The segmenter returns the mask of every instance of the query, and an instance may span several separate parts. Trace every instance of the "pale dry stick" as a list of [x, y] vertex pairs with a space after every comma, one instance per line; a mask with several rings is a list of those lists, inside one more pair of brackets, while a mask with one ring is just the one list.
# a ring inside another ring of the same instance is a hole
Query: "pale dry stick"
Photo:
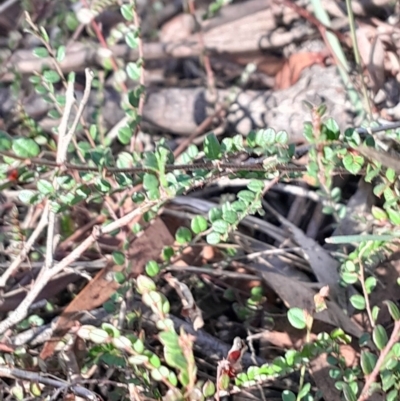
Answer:
[[365, 401], [369, 396], [369, 390], [371, 386], [375, 381], [378, 375], [386, 357], [393, 347], [399, 340], [400, 326], [400, 320], [395, 320], [394, 327], [390, 338], [384, 349], [382, 350], [373, 370], [367, 378], [364, 386], [359, 397], [358, 397], [357, 401]]
[[56, 388], [66, 389], [70, 388], [72, 392], [76, 395], [84, 398], [88, 400], [98, 400], [98, 397], [94, 393], [87, 389], [79, 385], [69, 383], [60, 379], [56, 380], [45, 376], [44, 374], [22, 370], [23, 369], [11, 368], [4, 365], [0, 365], [0, 377], [5, 377], [10, 378], [16, 380], [20, 380], [34, 382], [39, 383]]
[[65, 162], [66, 158], [68, 145], [72, 138], [76, 130], [78, 124], [82, 116], [84, 109], [88, 102], [90, 94], [92, 81], [93, 81], [94, 77], [93, 71], [88, 68], [85, 68], [85, 77], [86, 81], [85, 86], [83, 97], [81, 101], [74, 121], [70, 129], [64, 138], [65, 143], [62, 145], [66, 148], [62, 150], [63, 160], [57, 160], [57, 162], [61, 164]]
[[[74, 94], [74, 80], [69, 79], [66, 92], [66, 101], [63, 115], [59, 126], [58, 135], [59, 133], [57, 153], [56, 159], [57, 163], [61, 163], [65, 162], [66, 158], [68, 144], [65, 143], [65, 138], [67, 130], [68, 120], [70, 116], [73, 105], [75, 101]], [[43, 270], [50, 269], [53, 263], [53, 244], [55, 233], [56, 213], [51, 210], [51, 204], [50, 200], [47, 200], [47, 204], [49, 208], [48, 224], [46, 246], [46, 252], [45, 263], [43, 267]], [[53, 178], [53, 186], [56, 192], [58, 188], [58, 183], [56, 179], [58, 169], [55, 170]], [[41, 275], [40, 273], [38, 279]]]
[[[71, 127], [67, 133], [68, 120], [72, 111], [72, 107], [75, 101], [74, 96], [74, 83], [72, 79], [69, 79], [66, 94], [66, 103], [64, 113], [59, 128], [59, 137], [56, 160], [59, 165], [61, 165], [66, 161], [67, 157], [68, 146], [71, 141], [90, 95], [91, 86], [94, 76], [92, 71], [88, 67], [85, 70], [86, 83], [84, 93], [74, 120]], [[49, 215], [48, 233], [46, 247], [46, 257], [45, 268], [51, 268], [53, 261], [53, 247], [56, 213], [50, 210]], [[55, 191], [57, 191], [59, 186], [57, 179], [57, 173], [60, 169], [59, 167], [54, 175], [53, 184]]]
[[89, 236], [60, 262], [55, 265], [50, 269], [42, 269], [37, 279], [31, 289], [15, 311], [10, 314], [4, 321], [0, 322], [0, 334], [2, 334], [8, 329], [25, 318], [30, 306], [41, 292], [49, 280], [79, 258], [82, 254], [85, 251], [94, 244], [101, 235], [107, 234], [115, 230], [123, 227], [136, 217], [141, 215], [156, 206], [159, 206], [171, 199], [167, 197], [163, 197], [158, 200], [146, 203], [122, 217], [118, 220], [107, 225], [100, 227], [95, 226], [91, 235]]
[[49, 206], [50, 205], [46, 204], [41, 217], [38, 224], [25, 244], [25, 245], [21, 251], [11, 264], [10, 264], [6, 270], [0, 278], [0, 288], [4, 288], [7, 282], [7, 281], [14, 272], [20, 265], [24, 261], [33, 245], [44, 229], [48, 223], [49, 210]]

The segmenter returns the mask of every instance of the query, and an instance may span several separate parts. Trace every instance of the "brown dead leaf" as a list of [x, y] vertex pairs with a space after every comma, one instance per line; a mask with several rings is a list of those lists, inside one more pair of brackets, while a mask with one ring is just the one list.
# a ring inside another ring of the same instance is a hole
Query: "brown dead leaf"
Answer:
[[309, 67], [315, 64], [319, 64], [324, 65], [324, 61], [326, 57], [326, 54], [319, 52], [299, 52], [301, 53], [292, 54], [285, 63], [282, 68], [277, 74], [275, 78], [275, 84], [274, 89], [279, 90], [286, 89], [290, 87], [298, 81], [302, 72], [305, 68]]
[[[122, 271], [125, 267], [115, 265], [110, 262], [108, 266], [97, 274], [68, 306], [59, 317], [53, 331], [53, 338], [48, 341], [44, 346], [40, 355], [41, 359], [46, 359], [53, 355], [58, 342], [68, 331], [74, 325], [74, 321], [78, 315], [84, 311], [89, 311], [102, 305], [120, 286], [114, 279], [114, 273]], [[134, 263], [132, 270], [134, 275], [140, 274], [143, 270], [145, 265], [148, 261], [159, 257], [163, 247], [173, 243], [173, 239], [162, 222], [159, 218], [149, 225], [142, 234], [135, 239], [129, 252], [129, 257]]]

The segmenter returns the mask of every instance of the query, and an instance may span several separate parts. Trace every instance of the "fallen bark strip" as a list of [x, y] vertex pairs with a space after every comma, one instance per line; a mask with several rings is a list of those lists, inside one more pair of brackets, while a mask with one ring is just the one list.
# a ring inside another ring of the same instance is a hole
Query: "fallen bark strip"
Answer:
[[[205, 50], [212, 54], [231, 54], [247, 52], [278, 50], [294, 42], [303, 40], [314, 32], [313, 28], [308, 27], [303, 24], [293, 27], [292, 23], [298, 16], [291, 10], [287, 8], [272, 7], [271, 2], [263, 0], [254, 0], [247, 3], [245, 13], [242, 4], [226, 7], [220, 17], [204, 22], [204, 50], [196, 32], [179, 41], [158, 42], [144, 43], [143, 48], [144, 57], [146, 61], [174, 58], [197, 57]], [[125, 44], [120, 44], [104, 49], [97, 44], [85, 43], [72, 43], [67, 49], [64, 60], [59, 64], [64, 72], [80, 71], [88, 67], [102, 67], [105, 60], [111, 56], [128, 61], [136, 61], [139, 56], [138, 51], [132, 49]], [[37, 58], [32, 53], [32, 49], [15, 51], [6, 64], [1, 69], [6, 72], [2, 77], [2, 81], [9, 81], [14, 79], [14, 74], [8, 71], [15, 71], [21, 74], [28, 74], [41, 71], [46, 66], [51, 68], [53, 64], [51, 58]]]
[[[288, 132], [291, 142], [298, 142], [303, 140], [303, 123], [309, 116], [303, 104], [305, 100], [317, 105], [323, 102], [327, 105], [328, 115], [334, 118], [342, 129], [353, 123], [351, 112], [348, 108], [346, 93], [334, 66], [326, 68], [319, 65], [315, 65], [303, 71], [302, 76], [298, 82], [288, 89], [277, 91], [238, 91], [233, 102], [227, 110], [228, 134], [238, 134], [246, 135], [253, 129], [271, 127], [277, 130], [284, 130]], [[142, 127], [145, 131], [154, 129], [156, 132], [189, 135], [208, 117], [208, 108], [206, 90], [202, 88], [173, 88], [153, 89], [149, 88], [145, 104]], [[99, 106], [97, 97], [94, 93], [90, 99], [84, 117], [88, 123], [94, 122], [91, 118], [96, 110], [100, 110], [105, 128], [109, 130], [126, 116], [120, 106], [120, 94], [108, 87], [104, 94], [104, 101]], [[42, 128], [49, 132], [57, 125], [58, 121], [45, 116], [51, 107], [39, 95], [32, 95], [24, 101], [24, 107], [28, 115], [37, 120]], [[1, 88], [0, 93], [0, 113], [6, 121], [11, 121], [13, 110], [16, 105], [16, 101], [8, 88]], [[220, 102], [234, 94], [234, 90], [218, 90], [218, 97]]]

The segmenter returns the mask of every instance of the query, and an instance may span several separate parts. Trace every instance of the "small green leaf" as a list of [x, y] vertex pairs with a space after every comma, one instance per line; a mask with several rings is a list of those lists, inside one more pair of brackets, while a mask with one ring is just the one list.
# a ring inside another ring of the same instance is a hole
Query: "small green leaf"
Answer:
[[0, 130], [0, 150], [3, 151], [7, 151], [11, 149], [12, 145], [12, 138], [7, 132]]
[[191, 227], [192, 231], [196, 234], [199, 234], [207, 229], [207, 221], [203, 216], [197, 215], [191, 221]]
[[388, 341], [388, 337], [386, 331], [383, 326], [379, 325], [376, 325], [373, 331], [373, 340], [375, 344], [380, 351], [382, 351], [386, 345]]
[[371, 293], [376, 286], [377, 285], [377, 281], [375, 277], [371, 276], [372, 277], [368, 277], [365, 281], [365, 285], [367, 292], [367, 294], [371, 294]]
[[388, 215], [391, 222], [396, 225], [400, 225], [400, 212], [391, 208], [386, 208], [386, 211]]
[[134, 16], [133, 11], [133, 4], [123, 4], [120, 8], [121, 13], [124, 18], [128, 21], [132, 21]]
[[355, 175], [359, 173], [360, 169], [361, 170], [364, 163], [364, 159], [363, 157], [358, 155], [354, 155], [349, 153], [343, 159], [343, 164], [346, 169], [351, 173]]
[[397, 401], [399, 399], [398, 390], [396, 389], [392, 389], [386, 396], [386, 401]]
[[212, 223], [212, 227], [214, 231], [220, 234], [224, 234], [228, 233], [229, 229], [229, 225], [223, 220], [217, 220]]
[[130, 79], [134, 80], [132, 81], [136, 81], [140, 78], [141, 74], [141, 68], [139, 64], [138, 66], [138, 63], [129, 62], [126, 67], [126, 71]]
[[44, 195], [47, 195], [53, 192], [54, 191], [54, 187], [53, 186], [49, 181], [42, 179], [37, 182], [37, 187], [38, 191]]
[[215, 245], [219, 243], [220, 243], [221, 239], [220, 234], [213, 232], [209, 234], [208, 234], [206, 238], [207, 243], [211, 245]]
[[338, 139], [340, 135], [340, 129], [338, 125], [334, 119], [330, 118], [323, 124], [322, 129], [322, 133], [326, 135], [327, 140], [333, 141]]
[[358, 294], [356, 294], [350, 297], [350, 301], [354, 308], [358, 309], [359, 310], [364, 310], [366, 305], [364, 297]]
[[152, 260], [147, 263], [145, 268], [146, 274], [152, 277], [156, 276], [160, 271], [160, 267], [159, 267], [158, 263], [153, 260]]
[[369, 351], [362, 351], [361, 354], [361, 361], [360, 359], [361, 367], [363, 372], [366, 376], [370, 374], [373, 370], [376, 364], [377, 360], [377, 356]]
[[208, 213], [209, 219], [211, 223], [219, 219], [221, 219], [223, 214], [221, 209], [217, 207], [214, 207], [210, 209]]
[[249, 190], [253, 192], [258, 193], [262, 191], [263, 191], [264, 187], [264, 182], [260, 180], [251, 180], [247, 186]]
[[125, 40], [127, 44], [130, 48], [135, 49], [137, 48], [139, 43], [139, 39], [137, 33], [135, 32], [130, 32], [125, 36]]
[[119, 251], [113, 251], [112, 253], [112, 257], [115, 264], [118, 265], [124, 265], [125, 261], [125, 257], [124, 253], [123, 253]]
[[253, 202], [255, 198], [255, 193], [251, 191], [247, 190], [241, 190], [237, 195], [238, 199], [239, 199], [249, 204]]
[[393, 320], [397, 321], [400, 320], [400, 312], [398, 308], [395, 303], [389, 300], [385, 300], [384, 302], [387, 306], [390, 314]]
[[229, 224], [236, 224], [239, 222], [239, 218], [236, 212], [235, 212], [231, 210], [224, 210], [223, 213], [223, 220]]
[[27, 138], [18, 138], [13, 141], [12, 148], [16, 155], [20, 157], [27, 158], [32, 158], [38, 156], [40, 152], [40, 148], [39, 147], [33, 139]]
[[179, 342], [179, 338], [176, 332], [172, 331], [167, 331], [169, 332], [161, 332], [159, 335], [160, 340], [163, 345], [168, 348], [180, 350]]
[[224, 373], [220, 376], [219, 384], [219, 388], [222, 390], [227, 390], [228, 386], [229, 386], [230, 378], [228, 374]]
[[143, 181], [143, 186], [145, 190], [151, 190], [158, 189], [159, 185], [159, 183], [157, 178], [155, 175], [148, 173], [147, 172], [144, 176]]
[[388, 218], [388, 216], [386, 212], [380, 208], [375, 206], [372, 206], [371, 211], [374, 218], [378, 220], [387, 220]]
[[203, 386], [202, 388], [202, 392], [205, 398], [212, 398], [215, 393], [216, 389], [214, 384], [211, 380], [207, 380]]
[[355, 401], [357, 400], [356, 395], [353, 391], [350, 385], [346, 383], [343, 383], [343, 391], [346, 401]]
[[209, 133], [206, 137], [204, 141], [204, 152], [206, 157], [210, 160], [217, 160], [221, 158], [221, 146], [217, 138], [214, 133]]
[[372, 309], [371, 314], [374, 322], [376, 322], [376, 320], [377, 320], [380, 309], [377, 305], [373, 306]]
[[309, 394], [311, 388], [311, 384], [306, 382], [298, 394], [298, 400], [302, 399], [303, 398], [308, 394]]
[[158, 369], [161, 365], [161, 361], [159, 357], [155, 354], [153, 354], [149, 357], [149, 361], [152, 366]]
[[33, 50], [33, 54], [37, 57], [41, 58], [45, 58], [49, 56], [49, 54], [46, 48], [42, 47], [37, 47]]
[[125, 145], [129, 144], [131, 139], [133, 135], [133, 132], [131, 128], [126, 126], [121, 128], [118, 131], [118, 140], [124, 145]]
[[60, 81], [60, 77], [58, 73], [55, 71], [51, 70], [47, 70], [43, 72], [43, 80], [49, 83], [57, 83]]
[[290, 324], [295, 328], [300, 329], [300, 330], [305, 328], [306, 327], [306, 323], [305, 316], [303, 309], [301, 309], [296, 307], [289, 309], [289, 310], [287, 314]]
[[275, 138], [276, 142], [283, 145], [287, 144], [287, 143], [289, 139], [288, 133], [285, 131], [278, 131]]
[[152, 280], [148, 277], [143, 275], [139, 275], [136, 282], [137, 288], [140, 293], [143, 294], [150, 291], [154, 291], [156, 290], [156, 286], [153, 280]]
[[29, 190], [23, 190], [19, 193], [18, 197], [21, 201], [22, 202], [26, 204], [30, 204], [31, 199], [35, 196], [35, 193], [33, 191]]
[[178, 244], [185, 244], [191, 241], [192, 237], [191, 231], [188, 228], [184, 227], [180, 227], [177, 231], [175, 235], [175, 238]]
[[62, 62], [64, 60], [66, 52], [66, 47], [63, 45], [62, 45], [58, 47], [56, 55], [56, 58], [58, 62]]

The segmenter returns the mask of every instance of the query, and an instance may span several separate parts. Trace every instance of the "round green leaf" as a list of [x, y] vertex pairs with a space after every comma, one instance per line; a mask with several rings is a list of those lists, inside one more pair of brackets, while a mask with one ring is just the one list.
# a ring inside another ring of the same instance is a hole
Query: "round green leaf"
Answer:
[[129, 47], [133, 49], [136, 49], [138, 46], [139, 40], [138, 36], [136, 32], [130, 32], [125, 36], [125, 40]]
[[157, 178], [155, 175], [148, 173], [147, 172], [144, 176], [143, 181], [143, 187], [147, 190], [151, 190], [156, 189], [159, 187], [159, 183]]
[[158, 263], [153, 260], [152, 260], [147, 263], [145, 268], [146, 272], [146, 274], [152, 277], [156, 276], [159, 273], [160, 269]]
[[38, 47], [33, 50], [33, 54], [37, 57], [42, 58], [48, 57], [49, 55], [49, 54], [46, 48], [42, 47]]
[[370, 294], [375, 287], [376, 287], [377, 283], [377, 281], [375, 277], [371, 276], [372, 277], [368, 277], [365, 281], [365, 286], [368, 294]]
[[156, 290], [156, 286], [153, 280], [148, 277], [143, 275], [139, 275], [137, 278], [136, 283], [138, 290], [142, 294], [147, 292]]
[[220, 234], [225, 234], [229, 231], [229, 227], [228, 223], [223, 220], [217, 220], [212, 223], [212, 227], [214, 231]]
[[276, 137], [275, 139], [277, 143], [282, 144], [286, 144], [288, 142], [289, 138], [288, 133], [285, 131], [280, 131], [276, 133]]
[[351, 173], [353, 174], [357, 174], [361, 169], [364, 163], [364, 158], [361, 156], [351, 154], [347, 154], [343, 159], [343, 164], [346, 169]]
[[184, 227], [180, 227], [177, 231], [175, 235], [175, 240], [176, 238], [177, 243], [181, 244], [185, 244], [191, 241], [192, 237], [192, 233], [191, 232], [188, 228]]
[[50, 70], [48, 70], [43, 72], [43, 80], [49, 83], [56, 83], [60, 81], [60, 77], [58, 73], [56, 71]]
[[296, 396], [293, 392], [288, 390], [284, 390], [282, 393], [282, 401], [296, 401]]
[[264, 188], [264, 182], [260, 180], [251, 180], [247, 186], [249, 190], [256, 193], [261, 192]]
[[155, 354], [151, 354], [151, 356], [149, 356], [149, 361], [152, 366], [156, 368], [159, 368], [161, 365], [161, 361], [159, 357]]
[[126, 67], [126, 71], [130, 79], [134, 80], [132, 81], [136, 81], [140, 78], [141, 74], [141, 68], [139, 64], [138, 66], [138, 63], [129, 62]]
[[54, 191], [54, 187], [53, 186], [49, 181], [42, 179], [37, 182], [37, 187], [38, 191], [44, 195], [47, 195], [53, 192]]
[[207, 380], [205, 384], [203, 385], [202, 392], [204, 396], [204, 397], [208, 398], [212, 397], [215, 393], [216, 389], [214, 384], [211, 380]]
[[213, 232], [209, 234], [208, 234], [206, 238], [207, 243], [211, 245], [215, 245], [221, 242], [220, 234]]
[[289, 323], [294, 327], [298, 329], [304, 329], [306, 326], [305, 315], [303, 309], [301, 309], [296, 307], [294, 308], [289, 309], [288, 314], [287, 312]]
[[124, 265], [125, 261], [125, 257], [124, 253], [123, 253], [119, 251], [113, 251], [112, 256], [113, 260], [116, 265]]
[[366, 305], [364, 297], [358, 294], [354, 294], [356, 295], [351, 296], [350, 301], [354, 308], [358, 309], [359, 310], [364, 310]]
[[198, 234], [205, 231], [207, 228], [207, 221], [203, 216], [197, 215], [199, 216], [195, 216], [191, 221], [191, 227], [192, 231], [196, 234]]
[[132, 129], [128, 127], [123, 127], [118, 130], [118, 140], [124, 145], [125, 145], [129, 144], [132, 137], [133, 133]]
[[18, 138], [13, 141], [12, 148], [16, 155], [20, 157], [27, 158], [32, 158], [38, 156], [40, 152], [40, 149], [36, 142], [32, 139], [28, 138]]

